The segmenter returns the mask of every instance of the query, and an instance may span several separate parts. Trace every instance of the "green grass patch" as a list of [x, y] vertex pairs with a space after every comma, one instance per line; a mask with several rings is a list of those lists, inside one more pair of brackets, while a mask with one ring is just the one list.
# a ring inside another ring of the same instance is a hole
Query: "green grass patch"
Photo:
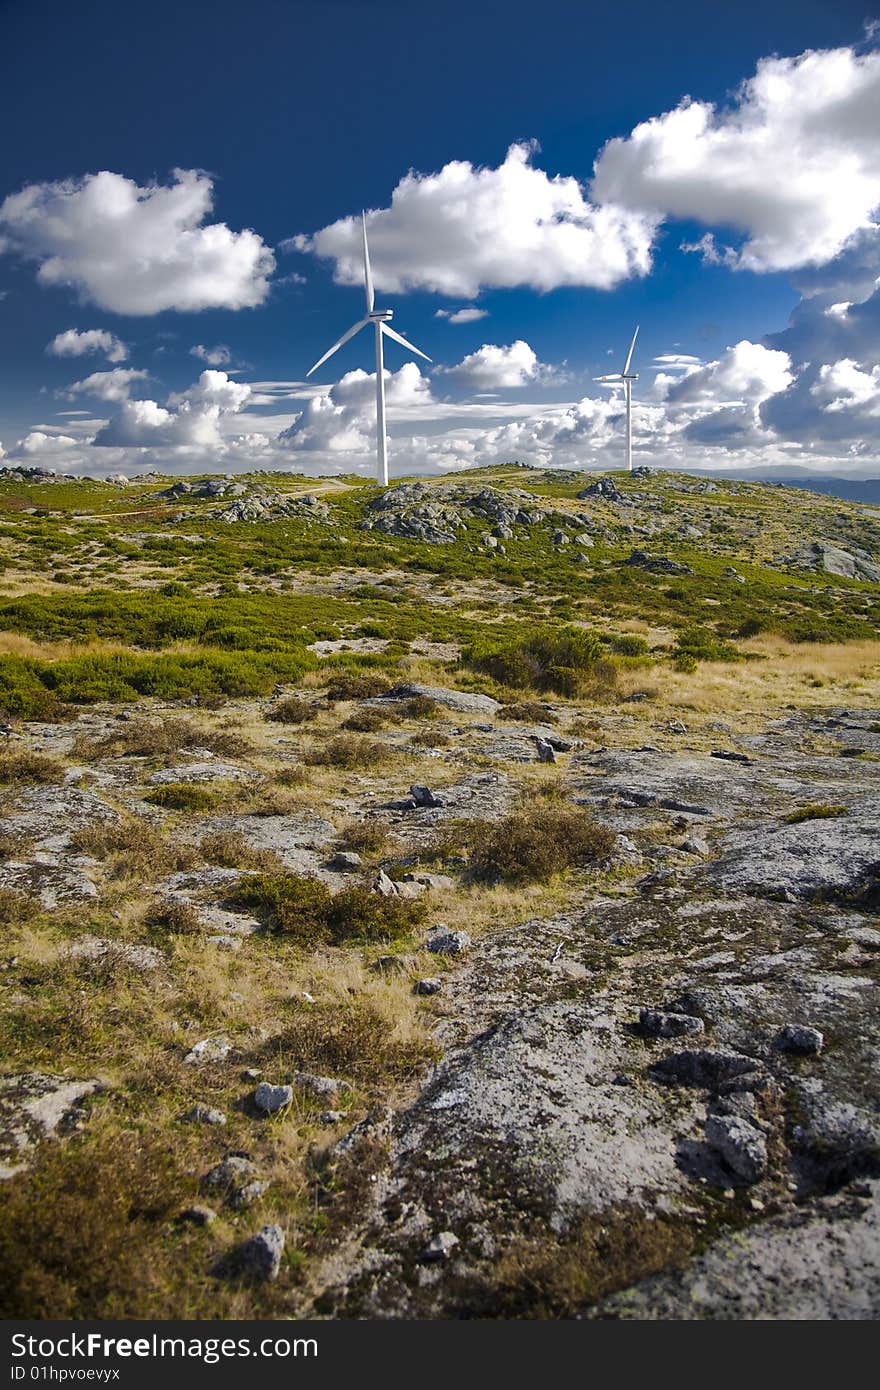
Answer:
[[832, 819], [848, 815], [848, 807], [836, 804], [814, 803], [803, 805], [785, 816], [785, 823], [790, 824], [797, 824], [813, 820]]

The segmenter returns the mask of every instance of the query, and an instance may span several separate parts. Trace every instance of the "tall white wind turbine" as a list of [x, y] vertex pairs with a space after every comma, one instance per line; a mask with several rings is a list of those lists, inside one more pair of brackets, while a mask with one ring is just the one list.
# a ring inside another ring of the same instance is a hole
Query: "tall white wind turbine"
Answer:
[[377, 416], [377, 475], [379, 484], [385, 488], [388, 484], [388, 456], [387, 451], [383, 346], [383, 335], [394, 340], [410, 351], [430, 362], [430, 358], [410, 343], [399, 333], [390, 327], [389, 322], [393, 314], [393, 310], [376, 310], [374, 306], [375, 299], [367, 237], [365, 213], [362, 213], [364, 276], [367, 315], [350, 328], [315, 364], [305, 375], [310, 376], [342, 346], [362, 329], [370, 324], [374, 325], [375, 337]]
[[629, 372], [639, 328], [638, 324], [634, 332], [622, 373], [599, 377], [594, 380], [611, 385], [623, 383], [624, 388], [626, 412], [626, 465], [627, 471], [632, 471], [632, 418], [631, 414], [632, 396], [632, 383], [638, 380], [638, 374]]

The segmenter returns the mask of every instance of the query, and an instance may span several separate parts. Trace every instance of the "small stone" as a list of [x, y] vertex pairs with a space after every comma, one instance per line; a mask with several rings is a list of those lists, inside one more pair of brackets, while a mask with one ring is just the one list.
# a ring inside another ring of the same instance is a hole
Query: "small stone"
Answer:
[[185, 1064], [195, 1065], [216, 1062], [221, 1062], [225, 1060], [231, 1050], [231, 1043], [226, 1037], [217, 1037], [203, 1040], [195, 1045], [183, 1059]]
[[319, 1124], [326, 1126], [335, 1126], [345, 1121], [348, 1117], [348, 1112], [339, 1110], [324, 1110], [318, 1117]]
[[329, 862], [329, 867], [338, 871], [345, 872], [350, 872], [359, 869], [363, 862], [361, 856], [352, 851], [338, 851], [332, 857]]
[[416, 784], [410, 787], [410, 793], [415, 802], [416, 806], [420, 808], [435, 808], [442, 807], [444, 803], [443, 799], [438, 797], [426, 786]]
[[824, 1034], [814, 1027], [788, 1024], [784, 1026], [776, 1038], [776, 1047], [781, 1051], [803, 1055], [814, 1055], [819, 1053], [824, 1045]]
[[415, 985], [414, 991], [417, 995], [428, 996], [438, 994], [442, 988], [442, 980], [438, 977], [429, 977], [418, 980]]
[[547, 740], [540, 738], [536, 738], [535, 742], [539, 762], [549, 764], [554, 764], [556, 760], [554, 749]]
[[261, 1069], [255, 1068], [248, 1068], [243, 1071], [242, 1075], [245, 1080], [257, 1080], [262, 1074]]
[[262, 1197], [268, 1186], [264, 1181], [255, 1180], [234, 1190], [229, 1199], [230, 1206], [235, 1210], [245, 1210]]
[[740, 1117], [711, 1114], [705, 1122], [705, 1135], [708, 1145], [715, 1151], [730, 1170], [744, 1183], [751, 1184], [760, 1180], [767, 1168], [767, 1150], [765, 1138], [755, 1127]]
[[682, 848], [685, 852], [705, 856], [710, 852], [708, 843], [704, 840], [699, 838], [689, 838], [683, 842]]
[[344, 1089], [349, 1089], [347, 1083], [338, 1079], [305, 1072], [298, 1072], [294, 1078], [294, 1083], [297, 1088], [303, 1090], [316, 1097], [332, 1096]]
[[427, 950], [435, 954], [448, 955], [457, 955], [467, 951], [473, 943], [468, 931], [460, 931], [442, 932], [431, 937], [426, 943]]
[[260, 1231], [243, 1243], [238, 1252], [236, 1263], [240, 1272], [260, 1280], [274, 1280], [278, 1276], [285, 1243], [283, 1229], [277, 1224], [263, 1226]]
[[699, 1034], [704, 1032], [704, 1023], [701, 1018], [688, 1014], [642, 1007], [639, 1012], [639, 1032], [645, 1037], [668, 1039], [690, 1034]]
[[184, 1118], [190, 1122], [201, 1123], [218, 1126], [223, 1126], [228, 1122], [224, 1113], [208, 1106], [202, 1102], [197, 1102]]
[[398, 886], [384, 870], [380, 870], [378, 875], [372, 884], [373, 890], [386, 897], [397, 896], [398, 892]]
[[[418, 871], [420, 872], [409, 872], [403, 875], [402, 879], [403, 883], [416, 883], [432, 890], [447, 890], [455, 887], [455, 880], [449, 875]], [[400, 883], [397, 890], [400, 891]]]
[[181, 1213], [181, 1219], [202, 1226], [207, 1226], [214, 1222], [217, 1218], [217, 1213], [209, 1207], [201, 1205], [194, 1205], [184, 1209]]
[[235, 953], [241, 949], [241, 938], [229, 935], [221, 934], [206, 937], [206, 943], [215, 946], [217, 949], [229, 951]]
[[274, 1085], [268, 1082], [261, 1082], [254, 1092], [253, 1099], [257, 1108], [267, 1114], [272, 1114], [291, 1105], [293, 1098], [293, 1088], [289, 1085]]
[[449, 1231], [444, 1231], [433, 1237], [423, 1249], [421, 1258], [428, 1262], [444, 1261], [448, 1259], [452, 1251], [459, 1243], [457, 1236]]
[[203, 1185], [216, 1188], [225, 1188], [232, 1187], [235, 1183], [243, 1178], [250, 1177], [256, 1170], [252, 1162], [240, 1155], [229, 1155], [207, 1173], [203, 1179]]
[[395, 883], [396, 895], [401, 898], [406, 899], [413, 899], [422, 896], [427, 890], [427, 885], [409, 876], [403, 880]]

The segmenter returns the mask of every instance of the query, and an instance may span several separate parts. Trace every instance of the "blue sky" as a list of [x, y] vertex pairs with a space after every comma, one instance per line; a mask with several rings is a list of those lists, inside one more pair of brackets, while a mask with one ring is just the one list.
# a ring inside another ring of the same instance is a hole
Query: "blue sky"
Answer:
[[[567, 466], [614, 467], [621, 461], [620, 405], [592, 376], [616, 369], [638, 321], [637, 461], [691, 467], [796, 467], [876, 475], [880, 413], [880, 323], [875, 215], [880, 199], [880, 40], [862, 3], [742, 3], [718, 13], [703, 4], [610, 6], [554, 0], [535, 5], [448, 0], [430, 8], [396, 0], [154, 4], [136, 15], [128, 5], [0, 2], [0, 114], [8, 137], [0, 149], [0, 419], [4, 460], [92, 473], [279, 467], [311, 472], [372, 468], [371, 346], [365, 335], [346, 346], [306, 387], [305, 371], [362, 309], [351, 267], [355, 213], [368, 208], [379, 300], [395, 310], [395, 324], [434, 359], [434, 372], [392, 346], [387, 356], [392, 469], [450, 469], [512, 457]], [[478, 309], [466, 323], [448, 315]]]

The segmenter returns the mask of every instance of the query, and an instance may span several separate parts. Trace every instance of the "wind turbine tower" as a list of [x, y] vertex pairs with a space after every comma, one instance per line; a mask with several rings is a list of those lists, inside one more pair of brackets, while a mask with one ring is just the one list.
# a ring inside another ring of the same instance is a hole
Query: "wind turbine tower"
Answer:
[[626, 415], [626, 470], [632, 472], [632, 383], [638, 380], [638, 373], [630, 373], [630, 367], [639, 330], [638, 324], [634, 332], [622, 373], [596, 378], [596, 381], [611, 385], [623, 384], [624, 388]]
[[376, 388], [377, 410], [377, 478], [381, 487], [388, 487], [388, 457], [386, 427], [383, 339], [386, 335], [426, 361], [432, 360], [408, 341], [390, 326], [393, 310], [376, 310], [367, 236], [365, 213], [362, 213], [364, 280], [366, 300], [366, 316], [353, 325], [314, 365], [306, 374], [308, 378], [343, 345], [363, 328], [372, 324], [375, 332]]

